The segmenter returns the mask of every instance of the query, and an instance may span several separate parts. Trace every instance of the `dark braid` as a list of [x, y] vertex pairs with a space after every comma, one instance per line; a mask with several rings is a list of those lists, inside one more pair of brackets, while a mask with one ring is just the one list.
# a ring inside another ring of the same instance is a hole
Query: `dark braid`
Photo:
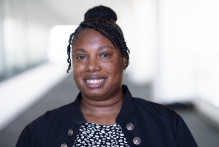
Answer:
[[71, 49], [72, 39], [74, 35], [74, 33], [72, 33], [69, 38], [69, 42], [68, 40], [69, 43], [67, 47], [67, 56], [68, 54], [67, 62], [69, 63], [67, 71], [67, 74], [71, 68]]
[[[129, 62], [129, 54], [130, 52], [126, 44], [122, 31], [118, 25], [114, 22], [116, 20], [110, 19], [103, 19], [103, 16], [94, 18], [94, 16], [92, 13], [92, 18], [87, 20], [83, 21], [75, 31], [75, 32], [70, 35], [69, 42], [67, 49], [68, 58], [67, 61], [69, 63], [67, 71], [68, 73], [71, 67], [71, 47], [74, 43], [74, 42], [82, 31], [86, 29], [93, 29], [97, 31], [110, 40], [115, 47], [115, 48], [119, 48], [121, 53], [123, 57], [127, 59], [127, 62], [126, 67], [128, 66]], [[109, 7], [99, 6], [95, 8], [103, 7], [103, 9], [104, 9]], [[118, 17], [114, 16], [113, 16], [114, 19]], [[85, 16], [86, 18], [86, 14], [87, 14], [86, 12]], [[113, 15], [115, 15], [114, 13]], [[92, 12], [92, 9], [91, 10]], [[89, 13], [89, 10], [88, 11]]]

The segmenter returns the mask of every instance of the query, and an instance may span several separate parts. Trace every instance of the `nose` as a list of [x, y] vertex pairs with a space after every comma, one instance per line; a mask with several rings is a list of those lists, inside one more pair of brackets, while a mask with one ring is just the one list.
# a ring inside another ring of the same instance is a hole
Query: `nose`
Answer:
[[91, 57], [93, 58], [89, 58], [89, 59], [86, 66], [86, 71], [89, 72], [93, 72], [101, 70], [101, 67], [99, 62], [97, 58], [96, 60], [95, 57]]

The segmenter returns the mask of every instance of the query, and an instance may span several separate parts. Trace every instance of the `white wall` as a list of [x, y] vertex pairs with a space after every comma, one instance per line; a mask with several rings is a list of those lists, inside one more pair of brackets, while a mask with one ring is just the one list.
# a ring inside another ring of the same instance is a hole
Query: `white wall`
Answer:
[[157, 39], [156, 41], [157, 33], [157, 22], [156, 12], [157, 6], [157, 2], [153, 0], [134, 0], [130, 5], [130, 9], [122, 16], [128, 18], [123, 21], [123, 24], [121, 24], [121, 28], [123, 29], [128, 46], [130, 50], [130, 64], [128, 68], [127, 69], [127, 75], [130, 81], [135, 84], [141, 84], [139, 85], [150, 83], [152, 80], [153, 75], [154, 71], [155, 58]]
[[[118, 13], [118, 22], [123, 30], [129, 48], [131, 52], [130, 57], [130, 65], [127, 70], [128, 78], [135, 84], [143, 84], [152, 83], [153, 89], [153, 101], [169, 103], [178, 101], [193, 100], [194, 98], [201, 99], [204, 103], [208, 102], [212, 105], [219, 106], [219, 55], [219, 2], [215, 0], [132, 0], [121, 7], [114, 4], [112, 8]], [[4, 36], [0, 35], [0, 42], [5, 37], [4, 44], [0, 46], [0, 53], [3, 58], [3, 48], [7, 48], [6, 54], [17, 53], [16, 57], [10, 56], [14, 62], [9, 65], [20, 63], [19, 65], [27, 64], [27, 60], [25, 54], [18, 54], [21, 52], [27, 53], [23, 50], [27, 50], [29, 55], [33, 62], [37, 60], [33, 58], [44, 57], [44, 52], [46, 52], [46, 44], [44, 41], [48, 39], [43, 37], [50, 35], [47, 27], [54, 19], [46, 21], [43, 29], [38, 22], [43, 22], [41, 18], [42, 14], [36, 11], [40, 6], [35, 0], [29, 3], [25, 3], [26, 8], [30, 11], [32, 4], [34, 11], [33, 17], [30, 16], [22, 17], [26, 10], [18, 11], [23, 7], [17, 8], [17, 2], [13, 1], [11, 8], [8, 0], [1, 1], [1, 10], [0, 19], [4, 21], [0, 26], [0, 32], [5, 32]], [[1, 61], [0, 66], [0, 76], [5, 67]], [[27, 39], [28, 37], [28, 43], [18, 41]], [[58, 24], [53, 21], [52, 24]], [[208, 113], [207, 109], [203, 110]], [[12, 10], [16, 7], [16, 11]], [[199, 108], [203, 108], [203, 104]], [[27, 0], [22, 1], [27, 2]], [[29, 19], [32, 21], [27, 21]]]
[[157, 66], [154, 91], [156, 101], [167, 102], [190, 100], [193, 98], [200, 98], [218, 102], [218, 93], [219, 89], [218, 68], [219, 62], [218, 58], [219, 40], [219, 9], [218, 11], [219, 2], [212, 0], [164, 0], [160, 0], [158, 4], [158, 49]]
[[49, 38], [49, 34], [50, 28], [53, 24], [57, 24], [59, 22], [64, 20], [59, 17], [55, 15], [54, 11], [51, 10], [37, 0], [21, 0], [17, 1], [7, 0], [1, 0], [0, 3], [0, 80], [11, 76], [26, 69], [39, 64], [47, 60], [47, 56], [46, 56]]

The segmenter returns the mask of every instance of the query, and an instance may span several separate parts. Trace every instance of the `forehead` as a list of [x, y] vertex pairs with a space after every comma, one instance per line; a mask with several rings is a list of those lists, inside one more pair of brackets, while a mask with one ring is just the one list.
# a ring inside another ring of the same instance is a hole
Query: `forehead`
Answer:
[[87, 45], [99, 44], [100, 45], [108, 45], [114, 47], [114, 46], [110, 40], [97, 31], [93, 29], [86, 29], [82, 31], [78, 34], [79, 35], [74, 37], [76, 37], [73, 42], [73, 48], [78, 46]]

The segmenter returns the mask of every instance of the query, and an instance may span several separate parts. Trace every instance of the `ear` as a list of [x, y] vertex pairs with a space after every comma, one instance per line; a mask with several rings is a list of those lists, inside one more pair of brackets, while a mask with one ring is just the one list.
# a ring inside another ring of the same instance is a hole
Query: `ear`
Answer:
[[127, 65], [127, 60], [124, 56], [123, 58], [123, 69], [126, 69]]

